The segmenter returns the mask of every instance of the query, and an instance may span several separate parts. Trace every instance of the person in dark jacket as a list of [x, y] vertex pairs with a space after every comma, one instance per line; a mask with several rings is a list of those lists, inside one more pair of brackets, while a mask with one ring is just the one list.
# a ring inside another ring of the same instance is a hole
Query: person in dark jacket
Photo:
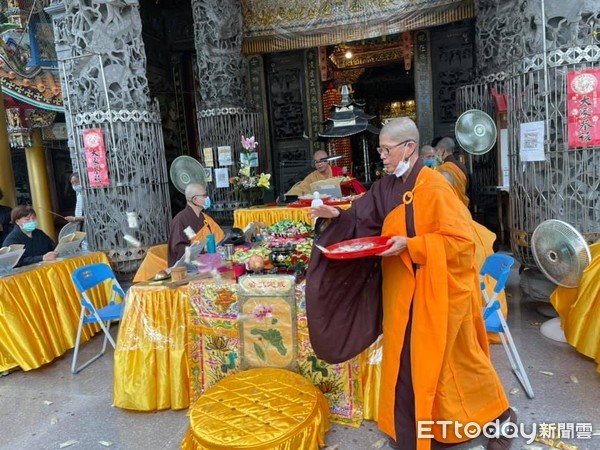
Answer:
[[[3, 241], [12, 229], [11, 218], [11, 210], [10, 206], [0, 205], [0, 243], [4, 242]], [[0, 200], [2, 200], [4, 196], [3, 192], [0, 188]]]
[[55, 245], [51, 238], [42, 231], [37, 228], [37, 218], [34, 209], [28, 205], [21, 205], [14, 208], [11, 213], [11, 220], [15, 226], [8, 236], [4, 239], [3, 246], [10, 246], [16, 244], [20, 244], [25, 246], [25, 252], [16, 266], [23, 266], [33, 264], [42, 261], [51, 261], [55, 260], [57, 255], [54, 251]]

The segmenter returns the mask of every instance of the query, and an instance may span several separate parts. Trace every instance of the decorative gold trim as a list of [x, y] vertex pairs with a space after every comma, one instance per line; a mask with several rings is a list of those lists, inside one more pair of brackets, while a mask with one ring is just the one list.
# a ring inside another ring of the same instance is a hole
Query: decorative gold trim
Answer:
[[[401, 41], [395, 41], [393, 42], [363, 45], [342, 45], [337, 47], [329, 57], [331, 61], [337, 69], [341, 69], [365, 67], [380, 65], [385, 63], [398, 62], [403, 60], [404, 54]], [[345, 54], [349, 50], [352, 54], [352, 58], [347, 58]]]
[[343, 42], [348, 42], [400, 33], [407, 30], [412, 30], [445, 24], [475, 17], [475, 9], [472, 1], [458, 5], [450, 6], [446, 9], [425, 11], [411, 17], [383, 23], [358, 25], [348, 25], [329, 28], [316, 29], [311, 34], [301, 35], [297, 34], [293, 36], [281, 34], [281, 29], [272, 31], [271, 35], [251, 37], [245, 37], [243, 43], [243, 53], [248, 54], [274, 52], [333, 45]]

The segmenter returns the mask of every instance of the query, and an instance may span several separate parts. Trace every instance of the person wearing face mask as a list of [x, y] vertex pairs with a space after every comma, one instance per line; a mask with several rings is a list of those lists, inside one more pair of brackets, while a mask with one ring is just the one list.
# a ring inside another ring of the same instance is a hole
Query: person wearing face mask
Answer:
[[[405, 450], [430, 450], [469, 440], [464, 434], [455, 434], [451, 425], [444, 434], [440, 426], [433, 426], [428, 436], [417, 436], [418, 421], [447, 421], [465, 424], [472, 422], [482, 425], [495, 420], [515, 422], [516, 416], [510, 408], [500, 380], [491, 363], [482, 312], [482, 295], [479, 287], [474, 226], [469, 212], [440, 173], [426, 169], [419, 155], [419, 132], [414, 122], [408, 118], [398, 118], [387, 123], [380, 132], [378, 151], [388, 176], [376, 181], [368, 192], [346, 211], [326, 205], [311, 208], [312, 215], [317, 218], [315, 243], [323, 247], [350, 239], [382, 235], [390, 238], [390, 246], [376, 257], [329, 261], [318, 248], [313, 249], [306, 278], [306, 306], [310, 339], [317, 356], [330, 363], [339, 363], [351, 359], [370, 345], [383, 333], [383, 350], [378, 417], [378, 427], [390, 436], [390, 447]], [[511, 444], [509, 437], [499, 435], [488, 442], [487, 450], [507, 450]]]
[[[171, 267], [184, 255], [185, 249], [190, 243], [203, 238], [210, 234], [214, 234], [216, 243], [221, 241], [226, 235], [216, 222], [204, 212], [207, 209], [211, 206], [211, 201], [207, 194], [205, 187], [199, 184], [188, 184], [185, 190], [186, 207], [173, 218], [170, 227], [170, 234], [168, 242], [168, 266]], [[196, 234], [194, 238], [190, 240], [184, 231], [187, 227], [191, 227], [192, 231]]]
[[423, 145], [420, 150], [420, 157], [423, 161], [425, 166], [432, 168], [437, 165], [435, 149], [429, 145]]
[[6, 247], [12, 245], [17, 244], [24, 245], [25, 252], [16, 266], [23, 266], [33, 264], [42, 261], [51, 261], [55, 260], [57, 255], [54, 251], [55, 245], [51, 238], [42, 231], [37, 228], [36, 214], [32, 207], [28, 205], [21, 205], [14, 208], [11, 213], [11, 219], [15, 227], [4, 240], [2, 245]]
[[78, 173], [73, 173], [71, 177], [71, 183], [72, 187], [76, 194], [76, 202], [75, 211], [73, 216], [66, 216], [65, 218], [69, 223], [76, 222], [82, 224], [84, 220], [83, 209], [83, 203], [82, 188], [80, 180]]
[[435, 148], [436, 154], [436, 158], [438, 163], [436, 169], [449, 181], [462, 202], [468, 207], [469, 205], [469, 199], [467, 195], [468, 173], [466, 168], [459, 160], [454, 157], [455, 144], [453, 139], [449, 137], [443, 137], [437, 144]]

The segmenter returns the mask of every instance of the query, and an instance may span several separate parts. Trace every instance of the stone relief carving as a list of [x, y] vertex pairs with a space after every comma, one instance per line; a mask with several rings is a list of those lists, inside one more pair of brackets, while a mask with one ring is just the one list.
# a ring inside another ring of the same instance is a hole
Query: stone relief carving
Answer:
[[[542, 12], [540, 0], [476, 0], [477, 11], [476, 18], [477, 23], [478, 61], [479, 75], [497, 72], [521, 58], [543, 52]], [[545, 1], [546, 50], [550, 51], [575, 46], [583, 46], [595, 43], [597, 34], [600, 30], [597, 24], [600, 20], [600, 12], [597, 1], [591, 0]]]
[[242, 39], [242, 20], [241, 4], [239, 0], [192, 0], [192, 8], [194, 20], [194, 30], [197, 59], [201, 109], [209, 109], [225, 106], [245, 106], [245, 76], [247, 72], [246, 61], [241, 51]]
[[[103, 130], [109, 172], [110, 186], [91, 189], [86, 176], [82, 177], [85, 223], [90, 249], [108, 251], [117, 273], [129, 277], [143, 258], [148, 247], [167, 240], [170, 207], [163, 137], [158, 104], [150, 104], [145, 51], [141, 33], [142, 27], [137, 0], [66, 0], [61, 4], [55, 1], [46, 10], [53, 18], [61, 81], [64, 88], [65, 108], [74, 168], [84, 175], [87, 171], [85, 152], [81, 138], [83, 131], [90, 128]], [[139, 227], [131, 230], [128, 226], [126, 212], [137, 212]], [[140, 248], [130, 248], [124, 238], [124, 234], [130, 234], [142, 244]]]
[[[109, 107], [113, 109], [129, 108], [134, 109], [145, 109], [149, 102], [149, 91], [146, 75], [146, 58], [141, 34], [142, 26], [136, 0], [126, 0], [120, 1], [103, 0], [99, 1], [66, 1], [66, 19], [61, 25], [69, 28], [61, 30], [58, 34], [70, 44], [71, 56], [95, 54], [101, 55], [105, 81], [99, 66], [89, 58], [81, 58], [73, 63], [74, 73], [67, 74], [72, 99], [71, 104], [74, 113], [79, 113], [90, 107], [104, 109]], [[106, 96], [104, 87], [106, 82]]]
[[[595, 239], [600, 231], [600, 215], [597, 205], [600, 194], [600, 147], [569, 148], [567, 141], [568, 128], [566, 78], [569, 71], [599, 67], [600, 53], [598, 38], [600, 15], [597, 1], [579, 0], [565, 2], [545, 1], [545, 22], [539, 0], [478, 0], [476, 4], [478, 69], [484, 90], [474, 85], [463, 88], [475, 94], [462, 108], [475, 107], [490, 100], [489, 88], [496, 87], [508, 97], [508, 126], [510, 170], [510, 222], [512, 251], [523, 264], [535, 265], [529, 245], [529, 240], [535, 227], [546, 219], [555, 218], [571, 223], [590, 240]], [[546, 120], [546, 161], [522, 163], [518, 151], [520, 123]], [[545, 27], [546, 40], [544, 44], [542, 27]]]

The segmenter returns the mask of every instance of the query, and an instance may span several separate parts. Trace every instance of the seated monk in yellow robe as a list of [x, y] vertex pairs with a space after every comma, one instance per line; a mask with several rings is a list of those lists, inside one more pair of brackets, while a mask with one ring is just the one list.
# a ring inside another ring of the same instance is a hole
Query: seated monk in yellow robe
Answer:
[[600, 374], [600, 281], [600, 241], [590, 245], [592, 260], [590, 264], [584, 271], [576, 288], [559, 287], [550, 295], [550, 301], [557, 311], [561, 320], [561, 325], [568, 343], [574, 347], [579, 352], [593, 359], [597, 365], [596, 370]]
[[324, 151], [319, 150], [314, 153], [313, 158], [313, 163], [317, 169], [308, 175], [300, 182], [294, 185], [286, 194], [292, 196], [300, 196], [312, 193], [311, 184], [316, 181], [320, 181], [337, 176], [342, 176], [342, 169], [338, 167], [331, 167], [329, 163], [326, 159], [329, 155]]
[[[368, 192], [345, 211], [325, 205], [311, 209], [313, 216], [331, 220], [327, 227], [323, 220], [318, 221], [316, 243], [323, 246], [353, 238], [382, 235], [390, 236], [392, 246], [377, 257], [343, 260], [329, 260], [315, 247], [312, 253], [307, 275], [306, 292], [307, 317], [311, 343], [318, 357], [330, 363], [338, 363], [354, 357], [374, 342], [383, 330], [383, 351], [378, 418], [378, 426], [394, 440], [389, 445], [404, 450], [431, 450], [433, 440], [449, 444], [467, 441], [469, 437], [456, 431], [455, 424], [475, 423], [482, 426], [495, 420], [515, 422], [516, 416], [510, 408], [500, 380], [492, 366], [482, 313], [482, 296], [479, 286], [473, 226], [469, 211], [459, 200], [446, 180], [437, 172], [425, 167], [418, 156], [419, 135], [415, 123], [407, 117], [391, 120], [381, 131], [379, 150], [386, 172], [392, 175], [376, 181]], [[510, 437], [498, 435], [488, 441], [487, 450], [501, 450], [510, 448]], [[451, 421], [451, 426], [444, 430], [440, 421]]]
[[469, 200], [467, 193], [468, 173], [465, 166], [460, 161], [455, 158], [453, 154], [455, 146], [452, 138], [446, 137], [441, 139], [435, 148], [438, 159], [442, 162], [436, 168], [451, 184], [461, 201], [468, 207], [469, 205]]

